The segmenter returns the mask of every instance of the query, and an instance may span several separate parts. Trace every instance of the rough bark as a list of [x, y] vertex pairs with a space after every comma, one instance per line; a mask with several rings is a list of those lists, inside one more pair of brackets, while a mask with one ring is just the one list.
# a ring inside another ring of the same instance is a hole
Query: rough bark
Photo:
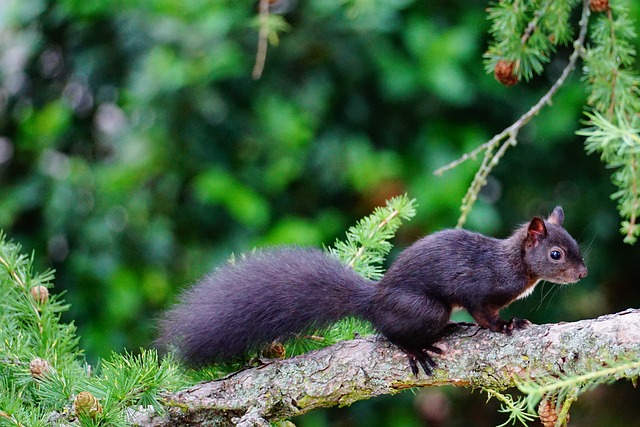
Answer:
[[536, 325], [507, 336], [472, 326], [460, 326], [438, 343], [444, 354], [434, 357], [439, 366], [432, 375], [412, 376], [405, 354], [379, 336], [345, 341], [318, 351], [238, 372], [224, 379], [200, 384], [167, 397], [167, 414], [157, 415], [144, 411], [132, 413], [132, 423], [143, 426], [228, 425], [253, 426], [268, 426], [270, 421], [276, 421], [299, 415], [320, 407], [345, 406], [357, 401], [384, 394], [395, 394], [408, 388], [445, 385], [504, 389], [514, 385], [514, 377], [534, 377], [547, 374], [556, 375], [580, 372], [619, 358], [637, 360], [640, 350], [640, 310], [629, 310], [595, 319], [567, 323]]

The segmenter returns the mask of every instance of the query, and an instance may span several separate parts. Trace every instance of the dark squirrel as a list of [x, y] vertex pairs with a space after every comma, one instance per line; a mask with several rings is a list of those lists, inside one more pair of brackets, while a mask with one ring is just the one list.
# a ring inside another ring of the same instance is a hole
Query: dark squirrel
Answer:
[[364, 278], [332, 256], [320, 250], [289, 247], [258, 251], [221, 267], [181, 295], [179, 303], [165, 314], [159, 325], [160, 333], [156, 344], [162, 349], [174, 348], [181, 359], [194, 367], [236, 358], [277, 340], [282, 340], [303, 332], [326, 326], [346, 316], [356, 316], [369, 320], [380, 333], [407, 353], [412, 371], [417, 375], [419, 363], [428, 375], [435, 364], [428, 352], [441, 352], [434, 344], [446, 330], [452, 310], [459, 308], [466, 309], [481, 327], [507, 334], [530, 325], [528, 321], [516, 318], [506, 321], [499, 317], [499, 311], [515, 300], [529, 295], [540, 280], [561, 284], [573, 283], [587, 276], [587, 271], [577, 243], [562, 226], [564, 215], [562, 207], [557, 207], [546, 220], [536, 217], [519, 228], [507, 239], [497, 239], [461, 229], [443, 230], [420, 239], [401, 253], [378, 283]]

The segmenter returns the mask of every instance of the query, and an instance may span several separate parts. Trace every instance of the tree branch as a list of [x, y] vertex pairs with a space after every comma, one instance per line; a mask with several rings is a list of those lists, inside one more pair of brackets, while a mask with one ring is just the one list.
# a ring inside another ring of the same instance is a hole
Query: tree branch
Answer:
[[[445, 172], [458, 166], [469, 159], [475, 159], [478, 154], [484, 151], [485, 157], [481, 166], [476, 173], [462, 201], [461, 210], [461, 215], [458, 220], [456, 227], [461, 228], [465, 223], [470, 212], [478, 197], [480, 190], [486, 183], [487, 177], [498, 163], [508, 148], [517, 144], [517, 137], [522, 128], [547, 105], [551, 103], [552, 98], [564, 84], [569, 75], [575, 68], [578, 60], [584, 53], [590, 14], [590, 0], [583, 0], [582, 14], [579, 23], [580, 29], [579, 34], [573, 44], [573, 51], [569, 57], [568, 63], [558, 78], [548, 91], [526, 112], [510, 126], [470, 152], [466, 153], [456, 160], [435, 170], [433, 175], [440, 176]], [[494, 156], [493, 151], [499, 146], [499, 148]]]
[[166, 397], [167, 414], [157, 415], [144, 411], [131, 414], [131, 422], [141, 426], [231, 425], [259, 426], [305, 413], [320, 407], [345, 406], [357, 401], [384, 394], [396, 394], [408, 388], [447, 385], [504, 389], [515, 385], [514, 378], [538, 378], [543, 375], [557, 376], [586, 371], [620, 359], [637, 360], [640, 349], [640, 310], [628, 310], [623, 312], [583, 321], [534, 326], [507, 336], [473, 326], [459, 326], [437, 344], [445, 353], [435, 357], [438, 367], [431, 376], [412, 377], [405, 354], [381, 337], [371, 337], [346, 341], [318, 351], [238, 372], [218, 381], [206, 382]]
[[262, 75], [265, 65], [268, 47], [268, 36], [269, 0], [260, 0], [259, 5], [259, 21], [258, 44], [255, 62], [252, 75], [255, 80], [259, 79]]

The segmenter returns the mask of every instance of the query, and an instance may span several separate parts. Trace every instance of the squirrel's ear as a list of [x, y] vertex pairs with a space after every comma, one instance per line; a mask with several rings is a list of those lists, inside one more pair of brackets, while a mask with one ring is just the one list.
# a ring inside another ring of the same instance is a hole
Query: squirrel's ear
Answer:
[[558, 206], [557, 206], [549, 216], [547, 220], [550, 223], [558, 226], [562, 226], [564, 219], [564, 213], [562, 207]]
[[531, 221], [528, 227], [528, 236], [533, 243], [537, 244], [539, 239], [547, 236], [547, 229], [543, 219], [538, 217], [534, 217]]

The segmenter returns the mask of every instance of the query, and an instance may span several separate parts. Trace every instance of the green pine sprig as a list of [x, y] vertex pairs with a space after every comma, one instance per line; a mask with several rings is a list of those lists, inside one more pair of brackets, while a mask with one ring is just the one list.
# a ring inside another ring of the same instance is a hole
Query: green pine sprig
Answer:
[[395, 235], [403, 220], [410, 220], [415, 214], [415, 199], [410, 199], [405, 195], [395, 197], [387, 201], [385, 207], [377, 207], [372, 214], [362, 219], [354, 226], [350, 227], [346, 234], [346, 240], [336, 240], [333, 247], [326, 249], [332, 254], [354, 269], [355, 271], [372, 280], [379, 280], [384, 272], [382, 265], [386, 256], [393, 247], [390, 241]]
[[[62, 301], [59, 295], [48, 295], [52, 283], [54, 271], [50, 270], [39, 274], [34, 274], [32, 270], [33, 258], [20, 253], [20, 245], [6, 241], [6, 236], [0, 231], [0, 316], [3, 325], [14, 324], [11, 329], [0, 326], [0, 339], [17, 344], [9, 349], [8, 356], [21, 360], [28, 356], [41, 357], [54, 362], [65, 362], [58, 357], [75, 358], [82, 353], [78, 347], [78, 342], [73, 324], [60, 324], [60, 315], [70, 307]], [[46, 296], [46, 302], [40, 301], [31, 293], [40, 288]], [[30, 343], [28, 347], [23, 343]]]
[[[563, 84], [579, 58], [583, 59], [584, 81], [587, 89], [586, 126], [577, 133], [586, 137], [585, 146], [587, 153], [599, 153], [604, 164], [613, 170], [612, 181], [619, 189], [611, 196], [618, 204], [624, 241], [631, 244], [635, 243], [640, 235], [639, 217], [640, 213], [640, 122], [640, 76], [634, 68], [636, 31], [628, 12], [628, 0], [611, 1], [606, 11], [591, 14], [589, 0], [582, 0], [582, 12], [579, 24], [579, 34], [573, 42], [573, 52], [560, 77], [538, 103], [514, 123], [485, 143], [434, 172], [438, 175], [482, 154], [483, 160], [462, 201], [458, 228], [463, 226], [488, 176], [509, 148], [516, 145], [519, 130], [545, 106], [549, 104], [551, 98]], [[514, 72], [518, 79], [528, 79], [541, 72], [557, 45], [569, 42], [573, 36], [571, 13], [578, 0], [501, 0], [491, 4], [487, 14], [491, 22], [490, 33], [493, 39], [485, 56], [486, 71], [492, 72], [500, 60], [514, 64]], [[586, 42], [588, 33], [591, 42]]]
[[508, 419], [504, 423], [499, 425], [498, 427], [503, 427], [509, 425], [514, 425], [518, 422], [526, 426], [528, 422], [535, 420], [535, 415], [531, 414], [527, 409], [527, 401], [522, 397], [521, 397], [514, 401], [512, 396], [508, 394], [504, 394], [492, 389], [484, 389], [488, 396], [487, 402], [492, 398], [495, 398], [501, 402], [501, 406], [499, 412], [508, 414]]
[[127, 353], [121, 354], [113, 353], [109, 359], [103, 360], [100, 369], [100, 374], [94, 379], [86, 378], [81, 385], [82, 389], [90, 392], [103, 403], [102, 421], [108, 420], [108, 425], [114, 425], [120, 423], [127, 426], [127, 408], [152, 408], [160, 414], [164, 411], [160, 395], [168, 390], [175, 390], [185, 387], [188, 383], [181, 369], [170, 355], [160, 360], [155, 350], [141, 349], [139, 354]]
[[[551, 44], [564, 42], [572, 33], [569, 22], [565, 20], [573, 2], [569, 1], [550, 2], [517, 0], [506, 0], [493, 4], [488, 16], [492, 21], [492, 32], [496, 40], [490, 47], [485, 57], [488, 70], [493, 70], [498, 61], [505, 60], [513, 62], [515, 75], [519, 78], [529, 76], [527, 69], [532, 72], [546, 55], [542, 47], [535, 48], [530, 42], [531, 37], [535, 40], [539, 39], [541, 34], [545, 34]], [[512, 124], [486, 142], [446, 165], [437, 169], [434, 174], [439, 175], [483, 154], [483, 159], [462, 201], [457, 227], [463, 227], [479, 195], [481, 189], [486, 185], [488, 176], [499, 163], [509, 148], [517, 145], [519, 131], [545, 107], [551, 103], [553, 97], [564, 84], [573, 70], [584, 49], [590, 15], [589, 0], [583, 0], [578, 35], [573, 42], [573, 51], [569, 57], [569, 61], [558, 78], [544, 95]], [[559, 23], [558, 19], [562, 20], [565, 29], [557, 29], [550, 33], [551, 24], [547, 24], [545, 19]], [[519, 45], [515, 43], [514, 34], [519, 36]], [[521, 57], [523, 53], [531, 57]]]
[[[22, 254], [20, 245], [10, 241], [0, 231], [0, 426], [42, 426], [78, 424], [84, 426], [110, 425], [127, 426], [131, 408], [141, 406], [161, 410], [161, 394], [185, 385], [179, 365], [169, 358], [159, 361], [155, 350], [141, 350], [140, 354], [113, 355], [109, 360], [102, 361], [98, 375], [92, 375], [83, 358], [74, 324], [62, 323], [60, 317], [69, 307], [59, 294], [53, 294], [53, 270], [38, 274], [33, 272], [33, 258]], [[102, 409], [91, 416], [74, 412], [74, 399], [83, 391], [92, 393]]]
[[618, 187], [618, 191], [612, 194], [612, 199], [618, 200], [618, 210], [623, 218], [620, 231], [625, 236], [624, 241], [630, 244], [635, 243], [640, 233], [640, 226], [637, 221], [640, 211], [640, 153], [638, 149], [640, 145], [640, 121], [637, 115], [632, 116], [630, 123], [620, 112], [615, 120], [611, 121], [606, 118], [598, 111], [592, 113], [586, 112], [591, 127], [583, 129], [577, 133], [587, 137], [585, 141], [585, 148], [588, 153], [599, 153], [603, 162], [611, 168], [617, 169], [612, 173], [612, 182]]
[[545, 64], [549, 62], [558, 45], [565, 45], [572, 40], [573, 32], [569, 21], [573, 9], [580, 0], [502, 0], [497, 2], [493, 2], [488, 10], [488, 18], [491, 24], [489, 32], [493, 39], [485, 55], [485, 69], [492, 74], [498, 61], [506, 60], [516, 64], [514, 71], [519, 79], [530, 80], [534, 75], [538, 75], [543, 72]]
[[585, 147], [587, 153], [599, 153], [602, 161], [606, 166], [615, 170], [612, 175], [612, 182], [619, 188], [611, 197], [618, 202], [618, 210], [622, 218], [621, 231], [625, 236], [624, 241], [631, 244], [635, 243], [640, 235], [638, 220], [640, 212], [640, 120], [637, 113], [640, 109], [640, 77], [634, 68], [636, 52], [634, 46], [636, 35], [633, 22], [628, 16], [628, 4], [626, 0], [619, 0], [610, 4], [610, 11], [600, 14], [591, 26], [591, 43], [584, 56], [584, 76], [589, 92], [586, 111], [587, 127], [576, 133], [586, 136]]
[[519, 390], [525, 394], [528, 410], [532, 413], [542, 399], [552, 396], [559, 402], [563, 402], [569, 399], [573, 401], [581, 394], [603, 384], [610, 384], [621, 379], [636, 380], [640, 374], [640, 361], [636, 359], [620, 359], [586, 369], [579, 373], [568, 374], [557, 376], [550, 376], [540, 375], [533, 378], [519, 379], [515, 382]]
[[556, 425], [565, 425], [571, 405], [578, 399], [580, 395], [602, 384], [610, 384], [622, 379], [628, 379], [635, 383], [640, 375], [640, 362], [637, 357], [629, 358], [622, 357], [594, 366], [585, 368], [580, 372], [556, 376], [538, 374], [527, 378], [515, 377], [516, 386], [523, 395], [514, 400], [512, 396], [493, 389], [482, 389], [488, 394], [489, 398], [496, 397], [502, 404], [500, 412], [508, 414], [508, 420], [500, 426], [512, 425], [518, 422], [526, 426], [531, 421], [538, 416], [538, 405], [543, 401], [555, 402], [555, 409], [559, 419]]

